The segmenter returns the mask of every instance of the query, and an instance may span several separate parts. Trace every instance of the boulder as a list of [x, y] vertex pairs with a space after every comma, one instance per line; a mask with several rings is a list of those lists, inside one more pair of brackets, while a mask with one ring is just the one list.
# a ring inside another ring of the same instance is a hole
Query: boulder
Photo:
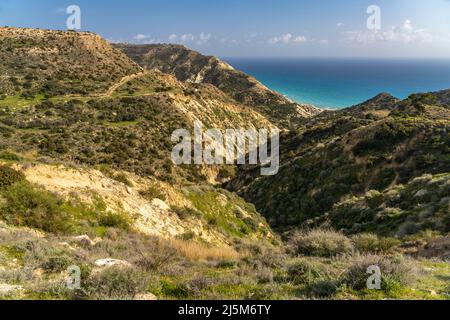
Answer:
[[24, 289], [22, 288], [24, 287], [16, 285], [2, 284], [0, 282], [0, 297], [5, 296], [10, 296], [16, 294]]
[[98, 237], [93, 240], [88, 236], [86, 235], [82, 235], [78, 236], [71, 238], [71, 242], [77, 243], [78, 244], [84, 247], [90, 247], [94, 246], [98, 243], [102, 241], [102, 239]]
[[130, 267], [131, 265], [129, 262], [121, 260], [109, 258], [105, 258], [107, 259], [100, 259], [95, 261], [95, 265], [98, 267], [104, 267], [121, 266]]

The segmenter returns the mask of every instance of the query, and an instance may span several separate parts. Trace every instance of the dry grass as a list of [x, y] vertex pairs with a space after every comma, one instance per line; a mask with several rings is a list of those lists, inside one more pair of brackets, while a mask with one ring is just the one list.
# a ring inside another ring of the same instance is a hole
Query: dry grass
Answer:
[[170, 242], [171, 246], [180, 254], [190, 261], [225, 261], [223, 260], [231, 261], [235, 261], [239, 260], [240, 256], [233, 248], [229, 247], [210, 247], [203, 244], [198, 243], [191, 241], [185, 241], [173, 239]]

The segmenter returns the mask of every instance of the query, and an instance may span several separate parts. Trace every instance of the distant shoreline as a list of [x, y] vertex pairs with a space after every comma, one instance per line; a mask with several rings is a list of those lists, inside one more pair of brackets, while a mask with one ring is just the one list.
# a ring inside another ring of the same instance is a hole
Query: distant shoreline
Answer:
[[322, 109], [334, 110], [349, 107], [363, 102], [382, 92], [387, 92], [399, 98], [404, 99], [413, 93], [422, 92], [438, 91], [450, 88], [450, 59], [378, 59], [350, 58], [225, 58], [233, 67], [253, 76], [269, 88], [282, 94], [297, 103], [310, 104]]

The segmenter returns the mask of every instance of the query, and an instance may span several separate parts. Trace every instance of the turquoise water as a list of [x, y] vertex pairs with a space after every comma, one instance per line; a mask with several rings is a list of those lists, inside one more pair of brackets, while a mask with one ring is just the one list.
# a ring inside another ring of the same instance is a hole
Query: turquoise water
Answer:
[[268, 87], [281, 93], [298, 102], [312, 104], [320, 107], [338, 109], [354, 105], [367, 100], [382, 92], [387, 92], [399, 98], [405, 98], [413, 93], [435, 91], [450, 88], [450, 60], [380, 60], [358, 59], [293, 59], [229, 58], [225, 60], [237, 69], [241, 70], [253, 76]]

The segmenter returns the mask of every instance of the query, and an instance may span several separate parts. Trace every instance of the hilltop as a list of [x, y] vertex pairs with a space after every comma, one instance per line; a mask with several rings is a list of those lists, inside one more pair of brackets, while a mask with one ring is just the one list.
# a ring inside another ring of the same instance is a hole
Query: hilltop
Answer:
[[0, 69], [2, 73], [0, 80], [0, 90], [4, 95], [28, 97], [39, 95], [56, 96], [56, 95], [73, 94], [101, 93], [111, 85], [124, 77], [140, 72], [141, 68], [136, 64], [128, 59], [123, 53], [115, 49], [106, 41], [96, 34], [86, 32], [78, 33], [67, 31], [60, 31], [25, 29], [2, 27], [0, 31]]
[[143, 67], [150, 69], [157, 69], [165, 73], [171, 74], [181, 81], [185, 81], [193, 83], [205, 83], [213, 85], [227, 94], [238, 102], [252, 107], [273, 122], [276, 126], [287, 128], [295, 125], [321, 112], [322, 111], [310, 105], [302, 105], [295, 103], [278, 93], [270, 90], [252, 77], [235, 69], [224, 61], [212, 56], [205, 56], [195, 51], [190, 50], [181, 45], [140, 45], [118, 44], [114, 46], [120, 49], [134, 61]]

